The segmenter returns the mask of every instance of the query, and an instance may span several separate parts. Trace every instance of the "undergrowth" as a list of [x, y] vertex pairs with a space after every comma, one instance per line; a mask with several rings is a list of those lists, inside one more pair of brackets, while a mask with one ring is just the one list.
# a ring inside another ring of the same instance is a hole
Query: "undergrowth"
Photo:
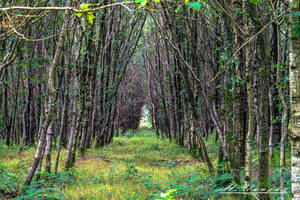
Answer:
[[[0, 199], [15, 199], [19, 200], [32, 199], [62, 199], [71, 200], [124, 199], [128, 200], [157, 199], [167, 200], [178, 199], [240, 199], [240, 196], [228, 195], [227, 196], [222, 193], [226, 192], [235, 192], [242, 191], [242, 187], [233, 183], [231, 175], [226, 173], [212, 175], [208, 174], [205, 163], [196, 162], [186, 149], [179, 146], [167, 140], [161, 140], [156, 137], [154, 131], [145, 129], [141, 129], [135, 132], [131, 130], [124, 135], [113, 139], [113, 143], [100, 149], [88, 149], [85, 158], [78, 157], [75, 168], [67, 172], [60, 169], [58, 173], [47, 174], [43, 170], [39, 180], [34, 180], [30, 186], [23, 186], [23, 182], [35, 150], [34, 148], [27, 147], [23, 153], [18, 153], [18, 148], [13, 146], [9, 148], [0, 144]], [[279, 168], [273, 163], [273, 172], [270, 176], [270, 182], [272, 186], [272, 191], [278, 191], [279, 186], [280, 174]], [[217, 151], [213, 135], [206, 142], [208, 149], [211, 158], [216, 158]], [[289, 187], [290, 183], [290, 174], [288, 170], [285, 174], [286, 186]], [[60, 164], [61, 168], [64, 164], [63, 159], [67, 152], [63, 149]], [[257, 188], [257, 181], [252, 181], [253, 189]], [[272, 199], [280, 199], [279, 195], [274, 194]], [[287, 199], [290, 198], [290, 191], [287, 190]], [[213, 159], [214, 165], [217, 166], [217, 160]], [[53, 150], [53, 156], [57, 153]]]

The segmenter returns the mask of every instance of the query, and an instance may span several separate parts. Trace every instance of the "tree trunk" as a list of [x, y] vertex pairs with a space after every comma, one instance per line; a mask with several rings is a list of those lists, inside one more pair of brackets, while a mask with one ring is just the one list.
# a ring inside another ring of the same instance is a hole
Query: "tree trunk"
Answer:
[[[259, 173], [258, 182], [258, 188], [259, 194], [259, 198], [263, 200], [270, 200], [270, 194], [268, 193], [269, 189], [269, 132], [270, 134], [269, 127], [269, 91], [270, 87], [271, 67], [271, 56], [270, 51], [268, 46], [269, 42], [269, 37], [266, 31], [258, 36], [258, 40], [259, 50], [261, 61], [261, 80], [260, 85], [261, 83], [260, 95], [258, 103], [259, 103], [259, 122], [260, 130], [258, 149], [259, 147], [259, 162], [258, 169]], [[266, 12], [268, 11], [268, 6], [267, 2], [262, 2], [262, 10]], [[266, 21], [269, 19], [265, 19], [262, 21]]]
[[46, 161], [45, 166], [45, 171], [49, 173], [51, 173], [51, 152], [52, 140], [53, 128], [53, 124], [54, 124], [53, 120], [52, 120], [47, 130], [46, 139], [45, 156]]
[[75, 139], [76, 135], [75, 132], [77, 131], [76, 128], [76, 119], [77, 121], [76, 110], [77, 103], [76, 99], [78, 98], [76, 96], [77, 82], [75, 78], [75, 85], [73, 98], [72, 115], [72, 119], [70, 131], [68, 147], [66, 159], [65, 169], [68, 171], [70, 168], [74, 166], [74, 163], [72, 161], [72, 151], [73, 147], [75, 144]]
[[[34, 160], [28, 173], [24, 182], [25, 185], [29, 185], [34, 175], [41, 158], [42, 148], [44, 145], [47, 128], [48, 128], [52, 120], [53, 116], [55, 113], [55, 106], [54, 108], [56, 97], [55, 80], [55, 76], [56, 66], [58, 62], [58, 59], [61, 54], [62, 46], [63, 46], [64, 36], [65, 35], [68, 22], [67, 19], [68, 11], [65, 12], [64, 21], [59, 37], [59, 41], [57, 45], [53, 60], [50, 66], [49, 71], [49, 75], [47, 88], [48, 102], [45, 102], [46, 112], [46, 119], [42, 125], [40, 137]], [[70, 4], [70, 0], [68, 0], [66, 4], [68, 7]]]
[[[245, 170], [245, 177], [244, 188], [246, 192], [250, 192], [252, 175], [252, 144], [253, 136], [255, 125], [255, 110], [254, 103], [252, 78], [253, 74], [251, 73], [250, 52], [250, 46], [248, 45], [246, 46], [245, 47], [245, 60], [246, 76], [245, 76], [247, 91], [248, 115], [248, 126], [246, 140], [246, 149]], [[243, 0], [242, 3], [243, 14], [244, 28], [245, 33], [248, 34], [249, 32], [248, 28], [247, 11], [246, 4], [246, 0]]]
[[292, 26], [290, 44], [291, 44], [290, 55], [290, 94], [291, 116], [291, 161], [292, 185], [291, 185], [293, 197], [294, 200], [300, 200], [300, 37], [299, 30], [300, 18], [295, 13], [300, 10], [300, 5], [299, 0], [290, 0], [290, 8], [293, 13], [292, 18], [291, 16]]

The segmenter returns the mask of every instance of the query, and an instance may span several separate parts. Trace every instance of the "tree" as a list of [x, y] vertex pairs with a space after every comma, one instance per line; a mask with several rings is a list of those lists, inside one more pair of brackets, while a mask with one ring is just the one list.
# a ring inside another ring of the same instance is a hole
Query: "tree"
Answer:
[[290, 94], [291, 116], [291, 140], [292, 156], [291, 161], [292, 183], [292, 189], [293, 199], [297, 200], [300, 199], [300, 34], [299, 30], [300, 24], [300, 18], [297, 13], [300, 9], [300, 2], [296, 0], [290, 0], [291, 22], [291, 35], [290, 42], [291, 46], [290, 53]]

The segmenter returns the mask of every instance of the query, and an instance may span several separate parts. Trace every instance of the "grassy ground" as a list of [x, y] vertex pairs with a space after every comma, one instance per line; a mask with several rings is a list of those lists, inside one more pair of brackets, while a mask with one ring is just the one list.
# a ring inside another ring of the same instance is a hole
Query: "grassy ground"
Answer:
[[[168, 141], [163, 141], [157, 138], [152, 130], [142, 129], [135, 132], [129, 132], [123, 136], [115, 138], [112, 144], [100, 149], [94, 149], [88, 150], [84, 158], [77, 157], [76, 167], [67, 173], [62, 171], [56, 175], [52, 174], [43, 176], [41, 181], [35, 182], [36, 188], [28, 188], [20, 199], [29, 199], [30, 193], [42, 193], [32, 198], [39, 199], [58, 199], [60, 198], [73, 199], [154, 199], [162, 193], [168, 193], [169, 190], [176, 189], [176, 193], [180, 190], [180, 196], [186, 199], [194, 195], [195, 191], [192, 186], [197, 182], [201, 181], [201, 175], [205, 176], [206, 172], [206, 166], [202, 163], [196, 162], [187, 151], [186, 149]], [[7, 148], [1, 144], [0, 155], [0, 168], [5, 171], [6, 184], [0, 184], [0, 191], [12, 190], [17, 194], [21, 190], [22, 181], [30, 165], [34, 152], [35, 148], [29, 148], [21, 154], [17, 153], [17, 147]], [[49, 190], [43, 191], [42, 189], [51, 184], [56, 184], [60, 186], [53, 186], [53, 190], [61, 192], [59, 193], [48, 194]], [[64, 161], [67, 150], [63, 150], [60, 167], [64, 167]], [[53, 150], [53, 156], [57, 153]], [[15, 193], [11, 192], [12, 198]]]
[[[222, 190], [228, 187], [232, 179], [230, 174], [214, 175], [209, 175], [205, 164], [194, 160], [186, 149], [166, 140], [163, 141], [155, 137], [155, 133], [151, 130], [144, 129], [140, 129], [135, 132], [128, 132], [123, 136], [114, 138], [113, 143], [105, 147], [98, 149], [91, 149], [87, 150], [85, 157], [77, 156], [76, 167], [68, 172], [62, 171], [67, 150], [63, 149], [58, 174], [50, 174], [42, 173], [40, 181], [34, 180], [32, 185], [23, 188], [23, 181], [31, 163], [35, 151], [35, 147], [27, 148], [23, 153], [18, 153], [18, 148], [15, 146], [8, 148], [4, 145], [0, 145], [0, 199], [16, 199], [20, 200], [43, 199], [95, 200], [100, 199], [122, 199], [127, 200], [160, 199], [240, 199], [238, 197], [230, 195], [219, 198]], [[214, 141], [215, 136], [211, 136], [206, 142], [209, 155], [213, 162], [214, 166], [217, 166], [218, 145]], [[276, 171], [278, 163], [272, 162], [271, 166], [273, 170], [270, 177], [270, 183], [273, 188], [279, 188], [279, 171]], [[254, 156], [254, 170], [258, 160]], [[257, 181], [253, 180], [253, 186], [257, 187]], [[290, 180], [290, 175], [288, 172], [286, 180]], [[56, 153], [54, 150], [52, 159], [53, 161]], [[274, 153], [278, 154], [277, 149]], [[277, 194], [274, 199], [279, 197]]]
[[87, 157], [77, 160], [76, 170], [80, 175], [80, 179], [74, 184], [66, 185], [65, 192], [75, 199], [85, 198], [88, 199], [149, 199], [156, 196], [162, 192], [172, 189], [172, 184], [176, 183], [179, 175], [188, 173], [195, 174], [204, 166], [200, 163], [191, 162], [194, 160], [188, 153], [186, 149], [182, 148], [175, 144], [157, 139], [152, 131], [142, 130], [134, 135], [130, 133], [123, 137], [115, 138], [112, 144], [99, 150], [93, 150], [89, 152]]

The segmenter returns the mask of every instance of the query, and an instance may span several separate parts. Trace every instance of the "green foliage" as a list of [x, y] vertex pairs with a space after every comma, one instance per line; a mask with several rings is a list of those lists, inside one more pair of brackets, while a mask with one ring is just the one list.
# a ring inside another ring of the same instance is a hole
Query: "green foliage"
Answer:
[[55, 199], [55, 200], [62, 199], [66, 199], [69, 197], [63, 193], [62, 190], [65, 186], [67, 184], [72, 184], [76, 181], [73, 170], [69, 172], [49, 173], [42, 173], [41, 175], [41, 179], [38, 181], [28, 186], [24, 186], [25, 191], [17, 198], [18, 200], [41, 199], [48, 199], [46, 200]]
[[292, 37], [299, 37], [300, 35], [300, 23], [298, 22], [292, 22]]
[[22, 183], [22, 178], [20, 177], [15, 173], [11, 173], [7, 171], [5, 167], [1, 166], [0, 167], [0, 195], [1, 195], [7, 198], [13, 197], [17, 196], [19, 192], [20, 186]]
[[193, 10], [196, 11], [200, 11], [202, 4], [200, 1], [197, 1], [193, 2], [188, 2], [188, 6]]
[[[51, 174], [43, 173], [41, 175], [41, 179], [35, 182], [28, 186], [23, 186], [24, 175], [27, 174], [22, 170], [27, 167], [27, 165], [23, 166], [20, 164], [24, 163], [20, 161], [19, 169], [15, 172], [11, 172], [4, 166], [0, 165], [0, 196], [8, 199], [13, 198], [19, 200], [24, 200], [45, 199], [49, 200], [54, 199], [56, 200], [61, 199], [67, 199], [67, 196], [61, 192], [65, 185], [74, 183], [75, 180], [72, 176], [71, 172], [63, 172], [55, 174]], [[22, 174], [18, 173], [18, 171], [22, 171]]]
[[230, 174], [224, 173], [226, 174], [222, 174], [218, 176], [216, 176], [216, 178], [214, 180], [214, 186], [217, 188], [222, 188], [226, 187], [230, 184], [231, 184], [233, 179], [232, 178], [231, 174]]
[[180, 11], [181, 7], [181, 5], [178, 5], [176, 9], [175, 8], [175, 13], [178, 13]]
[[170, 200], [174, 200], [173, 193], [177, 190], [173, 189], [171, 189], [167, 191], [163, 193], [162, 193], [158, 196], [152, 199]]
[[256, 5], [261, 1], [259, 0], [250, 0], [250, 2]]
[[170, 187], [175, 189], [174, 196], [179, 199], [181, 198], [184, 199], [209, 199], [212, 195], [211, 190], [212, 192], [212, 177], [208, 175], [204, 175], [199, 172], [194, 173], [187, 171], [189, 172], [174, 173], [170, 183]]
[[274, 169], [278, 168], [280, 165], [280, 152], [274, 148], [273, 153], [273, 155], [271, 159], [272, 162], [270, 162], [270, 167]]
[[[136, 0], [134, 1], [142, 6], [146, 6], [149, 2], [148, 0]], [[160, 3], [160, 0], [152, 0], [152, 2], [156, 3]]]
[[138, 3], [142, 4], [140, 5], [143, 6], [147, 5], [148, 1], [149, 0], [137, 0], [134, 2]]
[[126, 165], [126, 169], [124, 175], [125, 179], [131, 179], [138, 175], [138, 171], [136, 167], [133, 163], [128, 163], [127, 161]]
[[[41, 179], [29, 186], [23, 187], [23, 181], [29, 164], [27, 160], [20, 160], [10, 165], [6, 163], [0, 165], [0, 196], [5, 193], [5, 197], [19, 199], [71, 199], [89, 199], [100, 198], [105, 199], [109, 198], [114, 199], [166, 199], [216, 199], [224, 197], [222, 192], [233, 192], [242, 191], [242, 188], [233, 184], [232, 176], [226, 173], [218, 175], [208, 175], [202, 163], [184, 163], [182, 165], [175, 160], [181, 160], [192, 159], [185, 149], [167, 141], [159, 140], [155, 135], [155, 131], [146, 129], [139, 129], [135, 132], [127, 133], [123, 136], [115, 138], [113, 143], [100, 149], [87, 151], [87, 158], [79, 161], [78, 167], [68, 172], [60, 172], [56, 174], [40, 173]], [[274, 149], [274, 159], [271, 163], [277, 164], [271, 167], [273, 170], [270, 176], [270, 183], [272, 187], [271, 191], [278, 191], [280, 180], [280, 176], [279, 161], [280, 157], [278, 149]], [[213, 133], [206, 142], [210, 158], [217, 158], [218, 150], [215, 140], [215, 136]], [[290, 197], [290, 172], [287, 168], [284, 173], [285, 185], [287, 189], [286, 198]], [[9, 148], [4, 145], [0, 145], [0, 152], [17, 152], [18, 148], [16, 147]], [[88, 157], [97, 159], [97, 156], [101, 158], [106, 157], [110, 162], [102, 161], [101, 159], [92, 161]], [[253, 189], [257, 188], [257, 181], [252, 181], [251, 185]], [[273, 200], [281, 197], [277, 194], [272, 195]], [[170, 159], [166, 162], [162, 161], [163, 158]], [[18, 168], [12, 172], [10, 168]], [[286, 160], [290, 160], [289, 155]], [[254, 166], [258, 163], [254, 162]]]
[[[85, 16], [86, 20], [87, 18], [88, 23], [93, 24], [93, 21], [95, 18], [94, 14], [91, 12], [82, 12], [84, 13], [78, 12], [80, 13], [76, 13], [75, 15], [80, 18], [80, 17]], [[89, 8], [89, 4], [81, 3], [83, 4], [80, 4], [79, 10], [86, 11], [92, 10]]]
[[[273, 200], [280, 200], [281, 198], [279, 193], [280, 191], [280, 172], [281, 170], [282, 169], [278, 168], [274, 170], [272, 174], [271, 173], [269, 178], [271, 187], [270, 191], [275, 192], [271, 195]], [[291, 194], [291, 174], [289, 173], [289, 169], [283, 169], [285, 170], [283, 174], [284, 179], [285, 191], [285, 198], [287, 199], [291, 199], [292, 195]]]

